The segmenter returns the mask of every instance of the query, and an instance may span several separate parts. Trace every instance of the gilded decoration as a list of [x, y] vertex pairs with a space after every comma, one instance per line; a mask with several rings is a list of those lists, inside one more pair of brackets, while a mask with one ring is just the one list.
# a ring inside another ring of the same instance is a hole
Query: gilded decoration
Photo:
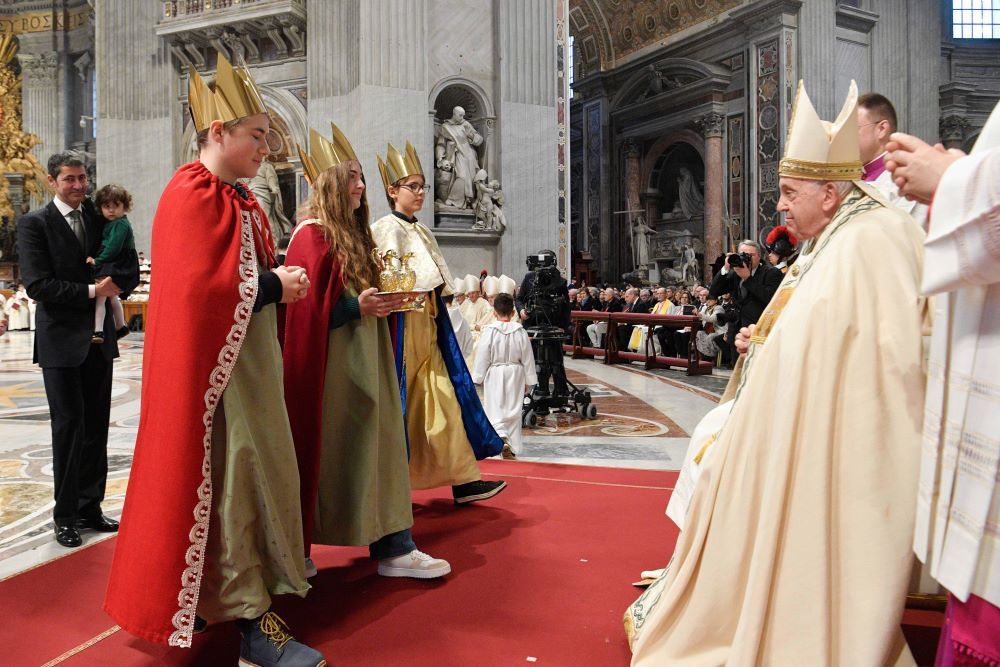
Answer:
[[573, 32], [578, 44], [592, 38], [600, 48], [600, 62], [587, 68], [588, 72], [593, 68], [608, 69], [617, 65], [634, 53], [652, 44], [659, 43], [677, 33], [710, 20], [745, 3], [742, 0], [570, 0], [570, 14], [573, 24]]
[[46, 189], [46, 175], [42, 166], [31, 152], [32, 148], [40, 143], [39, 137], [22, 131], [22, 77], [14, 70], [14, 60], [18, 50], [16, 39], [10, 34], [0, 36], [0, 221], [0, 225], [9, 224], [23, 211], [14, 211], [10, 197], [10, 183], [4, 174], [19, 174], [23, 176], [23, 188], [26, 195], [39, 198]]

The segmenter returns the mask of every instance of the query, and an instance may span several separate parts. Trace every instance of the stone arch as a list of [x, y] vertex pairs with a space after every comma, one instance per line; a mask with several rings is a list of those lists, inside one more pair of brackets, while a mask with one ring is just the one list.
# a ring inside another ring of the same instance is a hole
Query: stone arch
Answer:
[[[283, 151], [297, 172], [302, 171], [295, 143], [307, 146], [308, 132], [306, 110], [300, 101], [289, 91], [264, 85], [258, 85], [263, 100], [270, 113], [277, 118], [275, 124], [276, 128], [281, 128], [282, 139], [285, 145]], [[184, 164], [193, 160], [197, 155], [195, 140], [196, 131], [185, 106], [185, 127], [179, 149], [177, 164]]]
[[615, 59], [614, 45], [610, 33], [610, 28], [600, 3], [594, 0], [570, 0], [570, 33], [574, 38], [574, 68], [578, 79], [589, 74], [606, 69], [611, 67]]
[[[681, 87], [700, 80], [721, 77], [727, 83], [731, 75], [721, 69], [689, 58], [666, 58], [650, 64], [665, 80], [676, 83], [675, 87]], [[613, 110], [632, 102], [642, 94], [649, 86], [650, 76], [648, 68], [641, 68], [636, 71], [624, 82], [610, 102], [610, 106]]]

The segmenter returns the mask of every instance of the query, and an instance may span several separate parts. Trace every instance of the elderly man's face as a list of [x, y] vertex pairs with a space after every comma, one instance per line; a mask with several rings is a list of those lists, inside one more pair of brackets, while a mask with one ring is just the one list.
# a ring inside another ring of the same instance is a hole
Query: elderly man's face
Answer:
[[785, 221], [790, 230], [800, 241], [816, 237], [829, 223], [841, 202], [834, 184], [795, 178], [781, 177], [779, 181], [779, 187], [781, 195], [776, 209], [785, 213]]
[[657, 301], [662, 302], [667, 300], [667, 290], [663, 288], [656, 289], [656, 295]]

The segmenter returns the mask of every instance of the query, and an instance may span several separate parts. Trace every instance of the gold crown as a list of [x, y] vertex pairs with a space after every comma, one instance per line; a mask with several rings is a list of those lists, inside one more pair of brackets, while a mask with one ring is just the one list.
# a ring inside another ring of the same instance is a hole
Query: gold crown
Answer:
[[196, 130], [200, 132], [208, 128], [213, 121], [218, 120], [225, 122], [268, 112], [259, 91], [248, 70], [242, 66], [236, 68], [219, 52], [213, 92], [193, 68], [190, 75], [189, 88], [189, 108]]
[[353, 160], [358, 160], [354, 150], [347, 138], [337, 126], [331, 122], [333, 142], [328, 141], [322, 134], [310, 128], [310, 150], [307, 154], [300, 145], [298, 150], [306, 177], [310, 184], [315, 183], [319, 175], [329, 169], [339, 164]]
[[411, 143], [407, 140], [404, 153], [400, 153], [392, 144], [388, 144], [385, 162], [377, 155], [377, 162], [384, 186], [386, 190], [392, 185], [412, 175], [424, 175], [419, 158]]
[[788, 133], [784, 158], [780, 161], [779, 176], [811, 180], [858, 180], [863, 176], [858, 137], [857, 110], [858, 91], [856, 84], [852, 79], [846, 100], [836, 120], [832, 123], [820, 119], [805, 90], [804, 84], [800, 79]]

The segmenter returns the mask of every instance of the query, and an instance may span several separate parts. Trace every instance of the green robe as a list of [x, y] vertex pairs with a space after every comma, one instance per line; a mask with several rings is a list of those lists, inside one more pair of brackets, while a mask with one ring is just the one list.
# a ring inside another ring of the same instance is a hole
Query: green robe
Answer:
[[271, 608], [271, 595], [293, 593], [303, 596], [310, 587], [305, 578], [298, 468], [283, 395], [282, 358], [276, 334], [276, 306], [272, 304], [251, 316], [244, 342], [214, 420], [211, 457], [213, 496], [205, 566], [198, 607], [199, 615], [212, 622], [260, 616]]
[[[330, 330], [323, 402], [322, 448], [313, 541], [320, 544], [351, 546], [368, 545], [382, 537], [411, 527], [413, 523], [406, 443], [399, 390], [389, 330], [386, 319], [360, 316]], [[356, 298], [356, 291], [347, 287], [342, 300]]]

